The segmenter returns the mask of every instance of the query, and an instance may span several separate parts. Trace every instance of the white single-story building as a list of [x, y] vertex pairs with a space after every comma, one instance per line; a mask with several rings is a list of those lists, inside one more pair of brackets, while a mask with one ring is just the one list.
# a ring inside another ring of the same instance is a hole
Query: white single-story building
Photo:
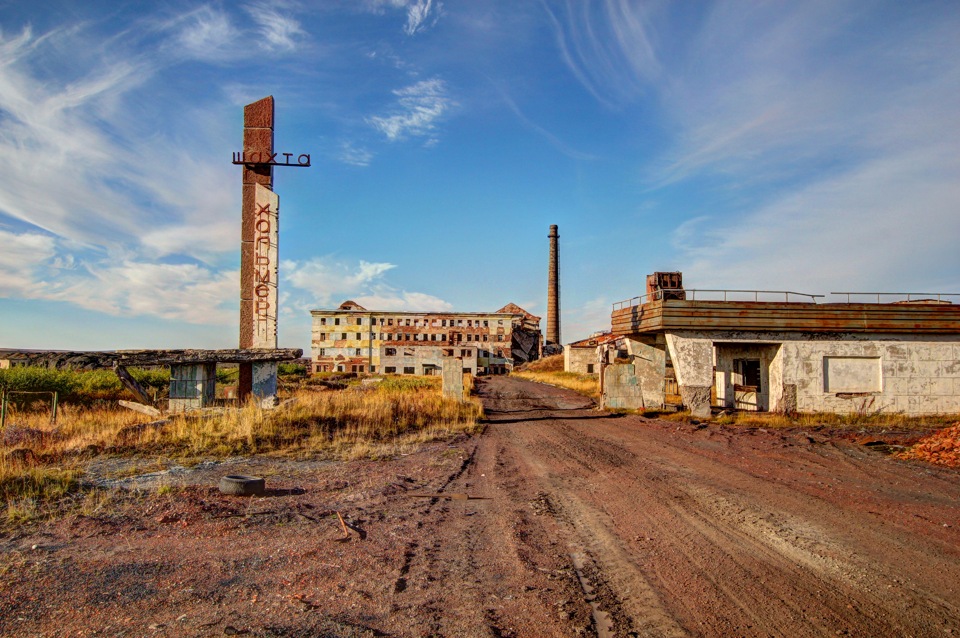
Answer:
[[[604, 404], [609, 407], [660, 408], [664, 402], [664, 386], [671, 366], [684, 404], [694, 415], [708, 416], [712, 407], [781, 412], [895, 412], [911, 415], [960, 413], [960, 306], [945, 302], [943, 294], [926, 299], [868, 303], [845, 301], [837, 303], [817, 303], [817, 296], [794, 293], [750, 292], [754, 300], [703, 299], [710, 296], [743, 297], [747, 291], [702, 291], [680, 289], [657, 291], [613, 306], [611, 334], [622, 337], [632, 363], [607, 368], [604, 378]], [[780, 296], [781, 301], [759, 301], [762, 296]]]

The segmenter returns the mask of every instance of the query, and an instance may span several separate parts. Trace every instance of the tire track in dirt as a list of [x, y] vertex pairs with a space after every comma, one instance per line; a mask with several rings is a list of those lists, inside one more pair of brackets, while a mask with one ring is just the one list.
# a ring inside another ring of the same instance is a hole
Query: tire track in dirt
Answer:
[[[897, 497], [916, 509], [940, 502], [950, 517], [958, 513], [958, 489], [942, 481], [930, 481], [933, 493], [927, 500], [916, 495], [926, 477], [877, 457], [858, 457], [808, 436], [789, 438], [778, 433], [698, 432], [692, 429], [645, 425], [639, 417], [597, 418], [576, 411], [544, 410], [523, 413], [522, 391], [511, 390], [509, 423], [490, 432], [505, 439], [566, 522], [572, 543], [579, 542], [599, 572], [594, 577], [616, 597], [621, 627], [628, 623], [649, 635], [690, 632], [714, 635], [942, 635], [960, 630], [960, 606], [955, 588], [960, 572], [957, 550], [935, 537], [905, 538], [898, 527], [841, 504], [867, 489], [879, 506], [898, 506]], [[812, 486], [803, 473], [835, 477], [837, 495]], [[530, 405], [550, 405], [540, 395]], [[494, 421], [505, 414], [494, 409], [489, 412]], [[757, 445], [742, 445], [743, 437]], [[790, 480], [800, 489], [785, 487]]]

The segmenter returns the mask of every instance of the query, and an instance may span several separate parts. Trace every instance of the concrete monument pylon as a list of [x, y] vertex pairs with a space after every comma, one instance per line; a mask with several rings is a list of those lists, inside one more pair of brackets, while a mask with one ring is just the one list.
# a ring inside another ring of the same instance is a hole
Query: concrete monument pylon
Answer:
[[[278, 345], [277, 317], [278, 313], [279, 237], [279, 197], [273, 190], [273, 166], [310, 166], [310, 155], [300, 154], [294, 163], [292, 153], [279, 153], [274, 151], [274, 98], [269, 96], [244, 106], [243, 151], [233, 154], [233, 163], [242, 166], [242, 198], [239, 347], [243, 349], [276, 349]], [[257, 396], [273, 396], [276, 391], [276, 362], [270, 363], [241, 363], [237, 396], [243, 400], [252, 393]]]

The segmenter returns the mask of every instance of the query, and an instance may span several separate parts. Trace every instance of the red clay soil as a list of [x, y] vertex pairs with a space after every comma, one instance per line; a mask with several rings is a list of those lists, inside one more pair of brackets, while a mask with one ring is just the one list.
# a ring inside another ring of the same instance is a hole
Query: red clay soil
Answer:
[[[260, 457], [205, 464], [189, 472], [132, 481], [140, 490], [122, 491], [96, 516], [72, 516], [0, 538], [0, 634], [7, 636], [630, 636], [941, 636], [960, 633], [960, 472], [893, 458], [872, 448], [819, 432], [733, 428], [613, 415], [590, 409], [588, 401], [564, 390], [509, 378], [492, 378], [479, 385], [490, 423], [481, 436], [426, 446], [415, 454], [390, 460], [343, 463], [301, 462]], [[241, 473], [265, 475], [270, 492], [262, 498], [227, 497], [215, 489], [220, 476]]]

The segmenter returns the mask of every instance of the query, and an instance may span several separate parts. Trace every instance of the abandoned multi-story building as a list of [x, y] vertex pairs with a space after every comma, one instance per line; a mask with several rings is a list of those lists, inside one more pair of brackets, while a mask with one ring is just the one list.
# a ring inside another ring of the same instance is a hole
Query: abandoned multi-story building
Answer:
[[647, 294], [613, 305], [611, 334], [623, 338], [616, 346], [626, 352], [602, 373], [604, 404], [609, 407], [662, 408], [674, 382], [684, 405], [696, 416], [709, 416], [712, 407], [793, 412], [896, 412], [911, 415], [960, 412], [960, 305], [950, 303], [943, 294], [830, 293], [840, 300], [829, 304], [818, 300], [823, 296], [771, 291], [684, 290], [679, 273], [658, 273], [648, 278]]
[[510, 371], [516, 365], [539, 358], [541, 348], [540, 319], [512, 303], [493, 313], [466, 313], [387, 311], [370, 311], [352, 301], [346, 301], [335, 310], [312, 310], [312, 357], [314, 372], [342, 372], [431, 375], [440, 373], [443, 357], [462, 358], [464, 371], [473, 374], [501, 374]]

